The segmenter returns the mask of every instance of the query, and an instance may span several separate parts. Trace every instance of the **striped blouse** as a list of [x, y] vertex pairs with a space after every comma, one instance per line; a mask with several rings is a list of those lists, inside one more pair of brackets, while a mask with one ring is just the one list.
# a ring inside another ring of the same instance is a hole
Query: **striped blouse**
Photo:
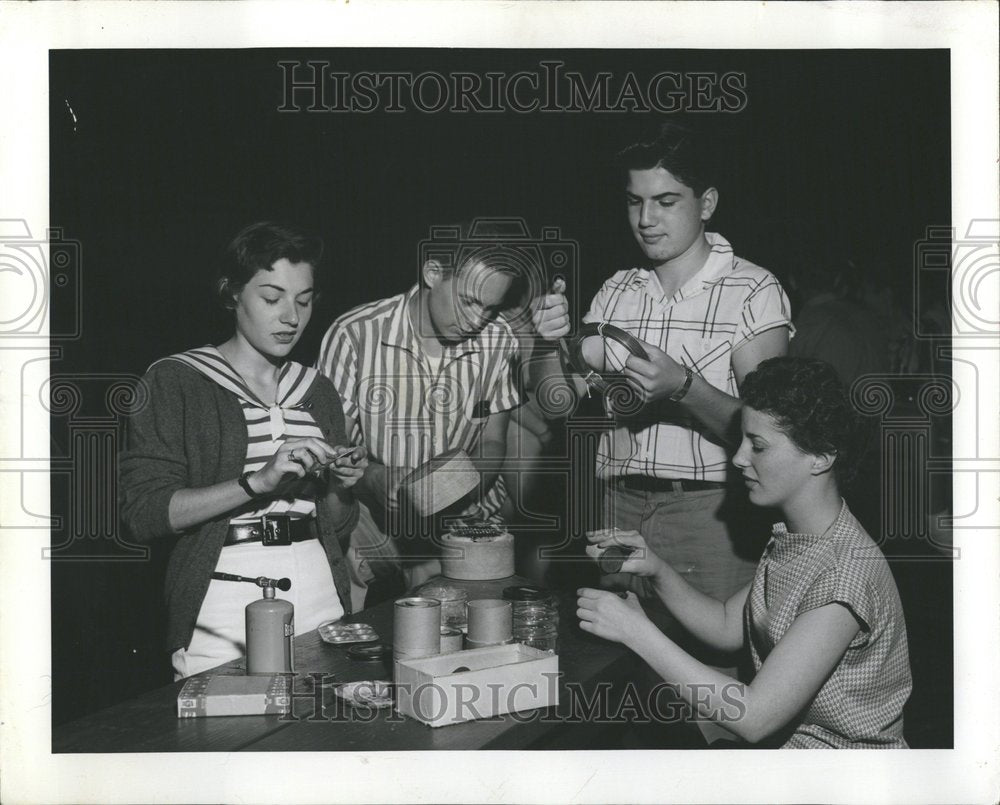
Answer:
[[[246, 420], [248, 435], [248, 449], [243, 472], [252, 472], [263, 468], [287, 438], [324, 437], [309, 411], [299, 406], [316, 376], [316, 370], [291, 361], [285, 362], [279, 373], [276, 404], [264, 404], [215, 346], [207, 346], [171, 356], [164, 360], [175, 360], [185, 363], [238, 397]], [[284, 515], [294, 517], [314, 517], [318, 479], [308, 476], [279, 497], [265, 497], [258, 508], [241, 512], [229, 521], [234, 524], [258, 521], [262, 515]]]

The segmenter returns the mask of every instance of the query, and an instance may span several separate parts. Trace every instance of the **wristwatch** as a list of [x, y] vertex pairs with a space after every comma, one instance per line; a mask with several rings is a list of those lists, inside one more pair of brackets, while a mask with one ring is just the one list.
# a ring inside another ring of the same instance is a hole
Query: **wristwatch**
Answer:
[[693, 371], [688, 367], [684, 367], [686, 376], [684, 382], [679, 389], [669, 396], [669, 400], [673, 402], [678, 402], [684, 398], [688, 392], [692, 384], [694, 375]]
[[238, 482], [241, 488], [252, 498], [256, 498], [261, 495], [253, 489], [248, 480], [249, 476], [253, 474], [253, 471], [249, 471], [244, 473], [238, 478]]

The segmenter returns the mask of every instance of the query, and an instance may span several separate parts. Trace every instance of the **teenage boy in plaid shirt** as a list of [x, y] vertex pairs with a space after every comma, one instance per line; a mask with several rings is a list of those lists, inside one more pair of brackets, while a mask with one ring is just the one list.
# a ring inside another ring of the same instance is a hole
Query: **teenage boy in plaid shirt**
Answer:
[[[643, 341], [650, 360], [643, 360], [598, 337], [585, 339], [582, 352], [587, 363], [596, 369], [620, 367], [644, 404], [636, 415], [616, 418], [612, 429], [602, 435], [597, 456], [597, 476], [606, 483], [608, 506], [606, 524], [641, 533], [651, 548], [701, 592], [724, 601], [751, 580], [758, 555], [738, 553], [739, 534], [731, 534], [731, 518], [743, 495], [726, 488], [728, 460], [739, 436], [739, 384], [763, 359], [786, 354], [790, 328], [790, 307], [784, 291], [771, 273], [736, 256], [726, 239], [705, 229], [720, 200], [713, 179], [713, 157], [703, 140], [686, 127], [667, 122], [653, 140], [633, 144], [618, 155], [617, 164], [624, 175], [626, 204], [631, 229], [646, 259], [645, 266], [617, 272], [601, 287], [583, 321], [613, 324]], [[551, 342], [570, 332], [568, 304], [562, 293], [538, 298], [532, 321], [542, 339]], [[604, 577], [605, 586], [628, 588], [647, 598], [653, 597], [644, 580], [623, 573]], [[535, 365], [547, 373], [557, 372], [555, 354]], [[573, 376], [577, 394], [585, 388], [579, 376]]]

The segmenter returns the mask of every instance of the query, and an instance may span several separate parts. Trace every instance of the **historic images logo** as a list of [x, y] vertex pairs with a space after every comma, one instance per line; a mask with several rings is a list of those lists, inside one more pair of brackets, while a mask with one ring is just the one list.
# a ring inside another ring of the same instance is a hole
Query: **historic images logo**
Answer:
[[425, 113], [454, 112], [462, 113], [607, 112], [644, 112], [665, 113], [688, 112], [740, 112], [748, 105], [746, 74], [739, 72], [691, 72], [661, 71], [649, 76], [603, 71], [588, 74], [566, 69], [563, 61], [540, 61], [537, 69], [512, 72], [454, 72], [340, 71], [329, 60], [277, 61], [283, 85], [282, 101], [278, 112], [403, 112], [414, 110]]

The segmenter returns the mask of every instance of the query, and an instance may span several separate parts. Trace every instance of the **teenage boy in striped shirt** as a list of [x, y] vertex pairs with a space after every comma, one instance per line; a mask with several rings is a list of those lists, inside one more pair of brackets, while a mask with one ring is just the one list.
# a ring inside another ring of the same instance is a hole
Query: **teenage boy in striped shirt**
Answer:
[[[598, 446], [597, 474], [607, 488], [605, 525], [640, 531], [650, 547], [701, 592], [723, 601], [751, 580], [758, 557], [746, 549], [746, 534], [730, 532], [734, 516], [739, 516], [743, 496], [726, 486], [729, 457], [739, 440], [740, 381], [764, 359], [786, 354], [791, 325], [788, 299], [773, 274], [738, 257], [724, 238], [705, 229], [720, 199], [713, 181], [713, 155], [695, 132], [668, 122], [652, 140], [635, 143], [618, 155], [617, 164], [623, 174], [626, 206], [632, 232], [647, 261], [643, 267], [618, 272], [601, 287], [583, 321], [612, 323], [643, 341], [650, 360], [643, 360], [598, 337], [585, 339], [582, 350], [587, 364], [597, 369], [620, 369], [645, 404], [635, 416], [615, 419]], [[549, 343], [570, 332], [567, 300], [559, 293], [538, 298], [532, 320], [539, 335]], [[604, 577], [605, 586], [633, 589], [638, 595], [655, 598], [639, 579], [619, 574]], [[547, 373], [557, 372], [558, 359], [552, 355], [532, 366]], [[577, 394], [585, 388], [580, 376], [573, 376]]]
[[353, 444], [366, 444], [370, 465], [355, 490], [362, 502], [361, 515], [348, 552], [352, 573], [352, 598], [362, 601], [369, 585], [377, 588], [368, 599], [397, 594], [441, 571], [425, 534], [414, 535], [414, 526], [426, 531], [428, 523], [402, 522], [397, 486], [404, 475], [440, 453], [460, 447], [469, 454], [481, 475], [481, 495], [463, 513], [484, 519], [495, 518], [507, 496], [499, 468], [505, 457], [509, 413], [521, 403], [511, 365], [519, 346], [508, 324], [499, 317], [515, 279], [517, 260], [505, 259], [504, 246], [464, 246], [429, 252], [421, 267], [421, 281], [404, 294], [362, 305], [339, 317], [327, 331], [321, 346], [317, 367], [332, 380], [343, 402], [348, 437]]

